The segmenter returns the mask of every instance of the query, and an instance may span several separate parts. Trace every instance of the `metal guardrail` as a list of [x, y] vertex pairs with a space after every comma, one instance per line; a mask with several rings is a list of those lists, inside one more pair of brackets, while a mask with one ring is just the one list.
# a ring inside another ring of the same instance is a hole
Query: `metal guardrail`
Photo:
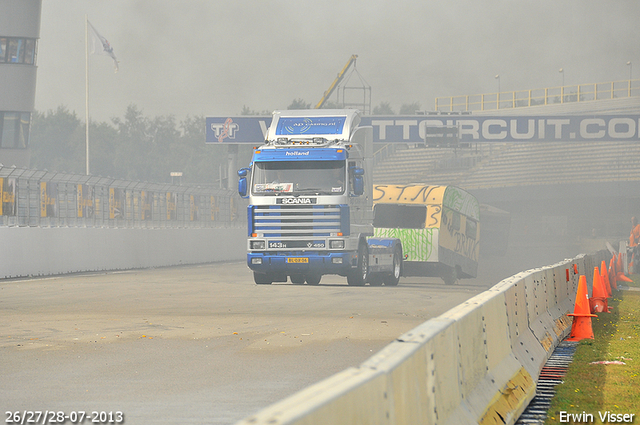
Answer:
[[12, 167], [0, 166], [0, 226], [151, 228], [216, 227], [239, 224], [246, 220], [245, 208], [247, 203], [232, 191], [195, 186], [140, 182], [104, 177], [52, 172]]
[[544, 105], [583, 102], [640, 96], [640, 79], [625, 80], [600, 83], [573, 85], [528, 90], [499, 92], [471, 95], [444, 97], [436, 97], [435, 102], [435, 111], [447, 112], [462, 111], [482, 111], [506, 109]]

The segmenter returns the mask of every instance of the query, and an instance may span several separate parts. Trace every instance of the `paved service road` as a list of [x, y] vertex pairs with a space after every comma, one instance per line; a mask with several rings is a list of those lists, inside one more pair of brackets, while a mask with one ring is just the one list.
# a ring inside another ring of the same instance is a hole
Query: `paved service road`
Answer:
[[447, 287], [437, 279], [402, 279], [398, 287], [349, 287], [344, 278], [329, 276], [318, 286], [284, 284], [256, 285], [244, 262], [118, 272], [81, 274], [32, 279], [0, 281], [0, 405], [6, 421], [8, 411], [40, 410], [124, 412], [126, 424], [231, 424], [307, 386], [351, 366], [358, 365], [401, 334], [492, 286], [495, 281], [465, 280]]

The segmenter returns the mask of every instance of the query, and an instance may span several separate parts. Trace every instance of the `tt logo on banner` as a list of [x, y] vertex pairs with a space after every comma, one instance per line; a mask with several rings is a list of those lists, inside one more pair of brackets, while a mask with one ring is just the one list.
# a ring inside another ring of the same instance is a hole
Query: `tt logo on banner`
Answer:
[[239, 129], [239, 125], [233, 122], [232, 118], [227, 118], [223, 124], [219, 124], [211, 123], [211, 129], [218, 141], [218, 142], [222, 143], [225, 138], [235, 139], [235, 132]]

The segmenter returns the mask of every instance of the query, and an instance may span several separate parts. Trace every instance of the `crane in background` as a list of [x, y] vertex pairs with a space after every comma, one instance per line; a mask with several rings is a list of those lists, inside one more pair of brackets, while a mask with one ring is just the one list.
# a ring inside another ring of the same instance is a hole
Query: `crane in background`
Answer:
[[333, 93], [339, 84], [343, 79], [346, 73], [353, 63], [354, 64], [358, 56], [354, 54], [349, 59], [346, 64], [337, 76], [327, 91], [325, 91], [324, 95], [315, 107], [315, 109], [320, 109], [326, 102]]

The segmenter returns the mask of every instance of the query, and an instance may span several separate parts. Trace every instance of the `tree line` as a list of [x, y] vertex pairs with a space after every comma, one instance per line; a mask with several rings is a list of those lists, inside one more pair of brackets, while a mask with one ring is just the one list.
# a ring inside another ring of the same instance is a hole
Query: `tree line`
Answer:
[[[90, 174], [121, 179], [162, 183], [171, 181], [170, 172], [183, 172], [182, 184], [217, 185], [221, 175], [220, 170], [227, 166], [228, 145], [205, 144], [205, 116], [189, 116], [180, 121], [171, 115], [148, 117], [135, 105], [128, 105], [123, 118], [112, 118], [110, 122], [100, 122], [90, 121], [89, 129], [90, 151]], [[35, 169], [78, 174], [84, 174], [86, 169], [85, 122], [62, 104], [57, 109], [44, 112], [35, 111], [32, 116], [30, 139], [31, 160], [30, 167]], [[239, 146], [239, 166], [249, 163], [252, 150], [252, 146]], [[372, 110], [374, 115], [395, 115], [388, 102], [383, 102]], [[313, 106], [301, 99], [294, 99], [287, 109], [309, 109]], [[418, 103], [402, 105], [399, 114], [412, 114], [421, 107]], [[270, 111], [257, 112], [245, 106], [240, 115], [271, 115]], [[339, 108], [339, 105], [328, 103], [325, 108]], [[226, 179], [224, 171], [221, 178]]]
[[[109, 122], [89, 121], [90, 171], [92, 175], [147, 182], [171, 182], [170, 172], [183, 172], [182, 182], [190, 184], [216, 184], [220, 175], [219, 167], [227, 163], [227, 146], [205, 145], [205, 118], [200, 116], [190, 116], [179, 122], [173, 115], [146, 117], [136, 105], [130, 105], [122, 118], [114, 118]], [[32, 117], [30, 144], [31, 152], [30, 167], [42, 170], [83, 174], [86, 170], [85, 122], [63, 105], [46, 112], [35, 111]]]

